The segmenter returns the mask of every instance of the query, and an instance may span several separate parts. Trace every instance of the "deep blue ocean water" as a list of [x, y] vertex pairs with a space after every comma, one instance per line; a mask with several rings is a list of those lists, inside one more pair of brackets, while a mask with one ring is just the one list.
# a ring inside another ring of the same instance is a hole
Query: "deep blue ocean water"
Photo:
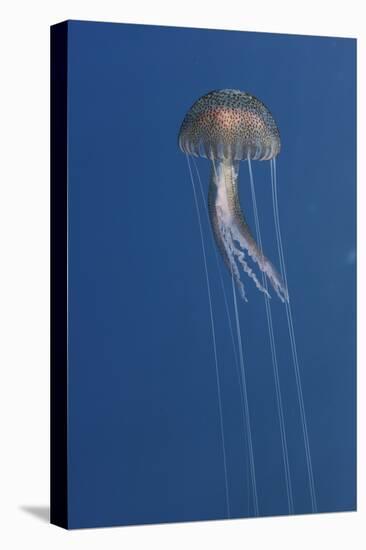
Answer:
[[[261, 99], [270, 109], [281, 131], [282, 150], [277, 160], [280, 214], [319, 512], [354, 510], [356, 505], [355, 402], [356, 397], [355, 298], [356, 135], [355, 110], [356, 41], [345, 39], [80, 22], [69, 22], [69, 181], [69, 342], [68, 380], [69, 396], [69, 519], [71, 527], [79, 527], [226, 518], [225, 488], [216, 381], [206, 285], [197, 219], [186, 160], [177, 145], [177, 135], [184, 115], [195, 100], [212, 89], [233, 88], [249, 92]], [[244, 350], [260, 516], [288, 513], [280, 437], [264, 300], [251, 281], [243, 278], [249, 302], [238, 302]], [[206, 213], [201, 208], [212, 292], [221, 387], [231, 517], [253, 516], [253, 501], [248, 481], [248, 464], [239, 388], [229, 330]], [[295, 513], [311, 512], [305, 455], [285, 311], [280, 301], [273, 295], [272, 306], [294, 498]], [[272, 210], [269, 162], [252, 162], [265, 254], [279, 267]], [[247, 164], [241, 162], [240, 189], [242, 208], [254, 230]], [[199, 158], [198, 166], [207, 193], [209, 162]], [[222, 269], [227, 295], [232, 301], [230, 275]]]

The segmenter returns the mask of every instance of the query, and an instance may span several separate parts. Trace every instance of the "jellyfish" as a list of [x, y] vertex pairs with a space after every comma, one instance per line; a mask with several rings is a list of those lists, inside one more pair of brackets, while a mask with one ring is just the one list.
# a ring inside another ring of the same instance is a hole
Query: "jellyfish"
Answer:
[[235, 90], [222, 90], [209, 93], [198, 100], [188, 112], [182, 123], [179, 135], [179, 144], [182, 151], [189, 155], [205, 157], [211, 160], [212, 165], [208, 196], [208, 209], [213, 233], [219, 250], [229, 270], [233, 275], [242, 297], [246, 300], [246, 295], [240, 275], [239, 267], [252, 279], [258, 289], [269, 296], [268, 290], [264, 287], [255, 271], [256, 267], [266, 275], [278, 297], [284, 302], [288, 300], [288, 292], [281, 277], [272, 264], [263, 254], [253, 236], [240, 206], [238, 191], [239, 164], [241, 160], [268, 160], [275, 157], [280, 152], [280, 139], [277, 127], [269, 110], [254, 96]]
[[[255, 96], [239, 90], [225, 89], [210, 92], [198, 99], [188, 111], [182, 122], [178, 139], [180, 148], [186, 155], [191, 178], [199, 223], [206, 275], [216, 368], [227, 504], [229, 511], [225, 440], [224, 436], [220, 385], [215, 335], [215, 327], [205, 246], [192, 169], [189, 158], [192, 157], [202, 192], [202, 184], [194, 157], [202, 157], [211, 161], [211, 171], [208, 189], [207, 210], [214, 242], [231, 276], [233, 296], [234, 316], [233, 324], [228, 311], [230, 327], [235, 325], [239, 360], [239, 377], [243, 399], [243, 416], [247, 439], [248, 459], [252, 488], [254, 515], [259, 515], [255, 462], [251, 431], [250, 415], [241, 329], [235, 288], [245, 303], [249, 298], [242, 278], [246, 275], [264, 296], [275, 386], [276, 397], [289, 513], [294, 513], [294, 507], [290, 466], [287, 445], [287, 439], [274, 331], [270, 302], [271, 290], [285, 306], [302, 428], [312, 512], [316, 512], [316, 497], [307, 425], [296, 344], [279, 221], [279, 213], [277, 191], [276, 158], [281, 148], [280, 134], [276, 123], [269, 109]], [[252, 161], [270, 161], [272, 199], [280, 273], [264, 254], [262, 243], [252, 167]], [[239, 201], [239, 169], [241, 161], [246, 161], [248, 166], [255, 226], [255, 238], [250, 228]]]

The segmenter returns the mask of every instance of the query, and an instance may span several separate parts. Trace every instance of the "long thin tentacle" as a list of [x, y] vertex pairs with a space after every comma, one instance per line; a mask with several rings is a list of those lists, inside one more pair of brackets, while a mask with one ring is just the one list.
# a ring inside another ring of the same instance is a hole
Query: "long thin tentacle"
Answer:
[[[249, 406], [244, 358], [244, 354], [239, 316], [234, 281], [237, 281], [238, 273], [235, 261], [235, 257], [239, 258], [239, 262], [244, 268], [247, 273], [251, 275], [256, 284], [261, 286], [255, 275], [246, 264], [243, 252], [235, 248], [234, 241], [231, 234], [231, 215], [230, 210], [225, 203], [226, 190], [226, 186], [232, 182], [232, 177], [235, 177], [234, 166], [231, 166], [231, 172], [218, 174], [214, 160], [212, 158], [212, 173], [209, 191], [209, 211], [213, 232], [219, 248], [231, 273], [233, 300], [239, 355], [241, 380], [243, 396], [246, 427], [249, 461], [250, 473], [252, 488], [254, 515], [259, 516], [259, 511], [254, 454], [251, 427]], [[219, 196], [220, 191], [224, 196]]]
[[227, 515], [230, 519], [230, 505], [228, 481], [227, 468], [227, 464], [224, 429], [221, 392], [221, 386], [219, 372], [217, 350], [214, 319], [211, 294], [210, 282], [208, 272], [205, 246], [201, 219], [197, 196], [188, 155], [186, 155], [191, 181], [199, 228], [203, 259], [208, 298], [211, 326], [214, 358], [215, 362], [215, 369], [217, 389], [219, 414], [223, 460], [225, 487]]
[[[304, 402], [301, 378], [297, 350], [293, 321], [291, 306], [288, 299], [285, 304], [288, 327], [290, 341], [294, 368], [297, 391], [300, 413], [303, 435], [308, 475], [312, 512], [317, 513], [317, 503], [312, 462], [309, 440], [305, 407]], [[280, 261], [280, 270], [287, 289], [287, 278], [280, 225], [277, 191], [276, 163], [275, 158], [271, 160], [271, 177], [272, 197], [275, 225], [278, 250]]]
[[[279, 422], [281, 438], [282, 452], [284, 465], [286, 489], [287, 495], [289, 514], [293, 514], [294, 510], [291, 475], [289, 461], [287, 442], [283, 408], [277, 356], [272, 318], [271, 305], [267, 295], [264, 295], [267, 321], [272, 359], [272, 363], [275, 383], [277, 410]], [[248, 157], [248, 163], [250, 182], [252, 200], [257, 239], [261, 253], [263, 249], [259, 220], [253, 174], [250, 160]], [[267, 288], [266, 274], [262, 273], [263, 285]]]
[[239, 345], [239, 353], [241, 370], [245, 412], [245, 416], [247, 428], [247, 433], [250, 469], [252, 486], [253, 496], [254, 515], [259, 516], [259, 510], [257, 490], [254, 454], [253, 448], [251, 427], [249, 405], [247, 391], [246, 371], [245, 368], [243, 347], [241, 335], [241, 330], [235, 289], [234, 278], [232, 274], [232, 281], [233, 301], [234, 307], [238, 341]]
[[[211, 217], [211, 224], [214, 223], [217, 229], [211, 232], [212, 242], [216, 263], [217, 271], [219, 275], [220, 283], [222, 291], [232, 344], [236, 369], [238, 378], [241, 401], [241, 407], [244, 426], [246, 426], [245, 407], [243, 390], [241, 380], [241, 373], [239, 360], [234, 337], [233, 325], [230, 312], [223, 278], [219, 262], [219, 258], [215, 244], [215, 231], [218, 231], [218, 221], [215, 214], [214, 203], [214, 197], [212, 197], [212, 187], [209, 185], [208, 202], [208, 209], [204, 208], [207, 214], [208, 223], [210, 224], [210, 217]], [[205, 206], [205, 200], [202, 182], [195, 158], [193, 156], [193, 162], [199, 184], [199, 187], [203, 206]], [[248, 516], [249, 514], [249, 456], [248, 437], [245, 428], [243, 432], [244, 435], [245, 445], [248, 451], [247, 471], [248, 503]], [[222, 253], [225, 258], [226, 252], [227, 251], [223, 250]], [[220, 246], [220, 242], [216, 241], [216, 244]], [[227, 258], [227, 266], [229, 262]], [[211, 211], [211, 216], [208, 212]]]

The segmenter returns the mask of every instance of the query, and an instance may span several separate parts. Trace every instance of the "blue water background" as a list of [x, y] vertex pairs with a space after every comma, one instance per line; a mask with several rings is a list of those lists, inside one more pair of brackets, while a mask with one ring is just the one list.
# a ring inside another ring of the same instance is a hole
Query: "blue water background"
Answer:
[[[356, 503], [355, 474], [355, 257], [355, 152], [355, 40], [345, 39], [94, 23], [69, 22], [69, 343], [68, 383], [69, 391], [69, 526], [78, 527], [225, 518], [226, 514], [224, 477], [213, 347], [201, 246], [186, 160], [177, 145], [177, 134], [185, 113], [197, 98], [213, 89], [238, 88], [258, 96], [271, 109], [281, 133], [282, 151], [278, 158], [279, 206], [319, 512], [354, 510]], [[260, 516], [288, 513], [274, 383], [263, 297], [248, 278], [243, 279], [250, 302], [238, 304], [244, 348]], [[206, 213], [201, 207], [212, 291], [222, 399], [231, 516], [253, 516], [239, 387], [231, 341]], [[311, 512], [304, 446], [284, 306], [273, 295], [272, 306], [296, 514]], [[253, 162], [263, 244], [267, 255], [279, 268], [272, 211], [269, 162]], [[241, 163], [240, 186], [242, 208], [254, 229], [247, 164]], [[210, 163], [200, 158], [198, 164], [206, 194]], [[230, 277], [223, 268], [224, 285], [232, 307]]]

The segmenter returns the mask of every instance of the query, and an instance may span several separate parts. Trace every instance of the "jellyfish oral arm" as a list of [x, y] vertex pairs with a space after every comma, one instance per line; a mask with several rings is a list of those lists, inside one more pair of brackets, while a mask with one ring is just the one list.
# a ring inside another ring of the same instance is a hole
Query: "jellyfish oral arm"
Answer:
[[256, 274], [246, 260], [245, 253], [250, 248], [245, 238], [250, 236], [249, 227], [246, 233], [239, 231], [238, 220], [236, 213], [235, 197], [238, 168], [237, 163], [218, 161], [216, 165], [214, 161], [213, 162], [209, 190], [209, 211], [211, 223], [216, 242], [227, 266], [232, 273], [241, 295], [244, 300], [246, 300], [244, 286], [241, 280], [238, 265], [254, 282], [257, 288], [262, 292], [266, 292], [258, 279]]
[[[209, 190], [209, 212], [212, 228], [217, 245], [227, 266], [232, 273], [242, 297], [246, 300], [243, 283], [240, 278], [239, 267], [251, 278], [259, 290], [269, 296], [267, 289], [262, 285], [254, 269], [257, 265], [262, 272], [266, 274], [279, 298], [283, 301], [287, 301], [287, 292], [281, 278], [271, 263], [261, 252], [253, 236], [241, 210], [238, 193], [238, 184], [239, 162], [228, 160], [221, 160], [216, 162], [212, 159], [212, 169]], [[249, 263], [249, 258], [252, 262], [253, 268]]]
[[[229, 224], [223, 221], [225, 216], [218, 197], [218, 186], [216, 185], [214, 171], [213, 173], [210, 182], [208, 194], [208, 205], [209, 217], [215, 241], [226, 266], [231, 273], [236, 283], [242, 298], [247, 302], [244, 286], [240, 278], [240, 273], [235, 260], [235, 255], [234, 251], [235, 247], [233, 240], [228, 230]], [[240, 254], [243, 258], [244, 256], [240, 250]]]

